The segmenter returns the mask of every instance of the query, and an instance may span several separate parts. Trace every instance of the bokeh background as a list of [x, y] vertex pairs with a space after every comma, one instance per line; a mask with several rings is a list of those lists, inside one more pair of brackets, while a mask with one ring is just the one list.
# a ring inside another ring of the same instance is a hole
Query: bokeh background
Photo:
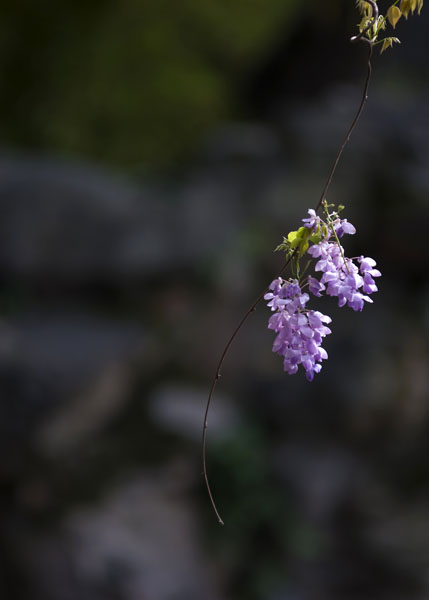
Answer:
[[29, 1], [0, 3], [0, 596], [1, 600], [424, 600], [429, 597], [429, 405], [428, 368], [429, 298], [428, 270], [429, 192], [429, 8], [396, 27], [403, 44], [375, 59], [368, 105], [341, 162], [328, 199], [344, 205], [359, 234], [346, 241], [349, 253], [375, 256], [384, 275], [374, 304], [358, 314], [326, 302], [319, 305], [333, 317], [333, 334], [325, 343], [331, 357], [313, 383], [283, 374], [280, 358], [271, 353], [273, 334], [265, 328], [269, 311], [261, 305], [237, 338], [226, 361], [209, 420], [208, 465], [214, 493], [226, 525], [219, 527], [201, 481], [200, 440], [205, 400], [218, 357], [233, 327], [283, 263], [272, 250], [317, 202], [331, 162], [360, 101], [366, 66], [366, 47], [348, 43], [358, 20], [353, 0], [252, 0], [157, 0]]

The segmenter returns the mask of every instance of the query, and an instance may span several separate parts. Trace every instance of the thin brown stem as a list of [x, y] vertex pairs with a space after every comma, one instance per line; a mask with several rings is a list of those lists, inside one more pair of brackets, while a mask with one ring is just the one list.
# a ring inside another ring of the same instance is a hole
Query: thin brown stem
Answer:
[[[221, 369], [226, 356], [233, 342], [246, 321], [256, 308], [267, 292], [269, 288], [266, 288], [253, 303], [244, 315], [236, 327], [229, 339], [219, 359], [214, 377], [209, 391], [204, 418], [202, 436], [202, 453], [203, 475], [211, 504], [218, 520], [219, 524], [224, 525], [224, 521], [222, 519], [215, 503], [209, 482], [206, 463], [206, 435], [208, 423], [208, 415], [213, 395], [218, 381], [221, 376]], [[342, 144], [331, 168], [320, 198], [315, 208], [316, 213], [320, 208], [330, 185], [340, 159], [354, 129], [358, 122], [366, 102], [368, 95], [368, 89], [372, 71], [371, 63], [373, 44], [368, 38], [363, 37], [378, 16], [378, 10], [377, 6], [373, 0], [367, 0], [373, 8], [373, 22], [358, 35], [351, 39], [351, 41], [365, 41], [369, 47], [369, 52], [367, 66], [367, 72], [362, 99], [357, 112]], [[298, 248], [293, 253], [287, 260], [279, 272], [276, 277], [280, 277], [289, 265], [295, 256]]]
[[[215, 503], [213, 497], [208, 479], [206, 464], [206, 434], [208, 422], [208, 414], [213, 394], [218, 381], [221, 376], [221, 369], [225, 358], [232, 343], [249, 316], [255, 311], [257, 306], [267, 292], [269, 288], [266, 288], [258, 297], [249, 308], [240, 321], [230, 337], [222, 353], [218, 362], [215, 375], [213, 379], [209, 393], [204, 417], [202, 437], [202, 452], [203, 474], [206, 486], [212, 506], [220, 524], [225, 525], [218, 511]], [[279, 277], [284, 272], [296, 254], [296, 250], [286, 262], [276, 276]]]
[[362, 99], [354, 119], [348, 131], [333, 163], [318, 203], [315, 209], [317, 211], [319, 210], [330, 186], [333, 177], [343, 152], [350, 138], [350, 137], [358, 122], [368, 97], [368, 91], [372, 70], [371, 61], [373, 48], [373, 44], [365, 38], [360, 39], [367, 41], [369, 49], [367, 68], [367, 72]]

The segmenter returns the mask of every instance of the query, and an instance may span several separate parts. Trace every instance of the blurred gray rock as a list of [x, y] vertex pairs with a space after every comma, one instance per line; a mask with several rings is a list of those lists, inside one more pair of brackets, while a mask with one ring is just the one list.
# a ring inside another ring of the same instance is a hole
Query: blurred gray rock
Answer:
[[[157, 425], [180, 434], [193, 440], [200, 441], [203, 423], [202, 419], [207, 401], [208, 390], [183, 386], [179, 383], [173, 383], [159, 387], [154, 390], [148, 402], [149, 415]], [[239, 424], [238, 412], [231, 399], [216, 393], [214, 396], [208, 420], [208, 435], [217, 439], [229, 436], [234, 428]]]
[[278, 448], [275, 456], [276, 466], [280, 475], [296, 497], [299, 504], [311, 520], [316, 523], [328, 523], [333, 517], [341, 506], [354, 492], [354, 486], [358, 485], [359, 475], [362, 469], [357, 460], [352, 454], [347, 454], [342, 448], [329, 447], [321, 448], [319, 444], [317, 448], [312, 449], [310, 444], [296, 444], [290, 443]]
[[100, 505], [93, 509], [82, 509], [73, 513], [67, 520], [65, 527], [71, 547], [73, 566], [80, 580], [86, 581], [89, 588], [111, 588], [111, 593], [122, 600], [140, 600], [144, 598], [162, 600], [212, 600], [220, 598], [214, 575], [202, 553], [198, 533], [195, 511], [187, 498], [177, 489], [171, 489], [171, 480], [178, 481], [178, 476], [168, 469], [164, 474], [158, 473], [138, 474], [110, 493]]
[[57, 313], [55, 315], [36, 313], [9, 319], [7, 323], [3, 322], [1, 330], [4, 334], [0, 346], [0, 384], [3, 390], [3, 397], [0, 405], [2, 442], [19, 446], [23, 439], [32, 439], [36, 434], [42, 447], [54, 454], [59, 450], [79, 442], [99, 428], [122, 408], [132, 385], [134, 363], [141, 364], [146, 341], [139, 325], [129, 322], [112, 321], [82, 313]]
[[[139, 279], [148, 272], [156, 271], [170, 261], [176, 218], [166, 202], [160, 201], [162, 197], [147, 186], [143, 189], [125, 178], [82, 165], [73, 165], [51, 160], [27, 157], [13, 158], [2, 157], [0, 161], [0, 266], [8, 274], [54, 279], [59, 282], [120, 281], [130, 276]], [[180, 246], [176, 246], [177, 261], [181, 258]]]

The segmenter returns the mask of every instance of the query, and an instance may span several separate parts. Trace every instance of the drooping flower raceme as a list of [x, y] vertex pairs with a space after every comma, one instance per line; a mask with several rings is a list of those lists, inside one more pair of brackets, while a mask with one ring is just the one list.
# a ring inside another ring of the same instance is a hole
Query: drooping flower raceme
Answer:
[[326, 350], [321, 345], [322, 339], [332, 331], [325, 325], [331, 322], [331, 318], [318, 311], [310, 310], [305, 307], [310, 298], [307, 293], [303, 293], [296, 279], [287, 281], [279, 277], [270, 284], [270, 292], [265, 295], [265, 299], [269, 301], [268, 305], [275, 313], [270, 317], [268, 327], [277, 333], [273, 346], [273, 351], [284, 357], [284, 370], [290, 374], [296, 373], [300, 364], [303, 366], [307, 378], [310, 382], [316, 373], [320, 372], [322, 366], [320, 362], [328, 357]]
[[[265, 298], [274, 314], [270, 317], [268, 327], [277, 333], [272, 350], [284, 357], [284, 371], [290, 374], [296, 373], [299, 365], [303, 366], [307, 379], [311, 381], [315, 373], [319, 373], [322, 367], [321, 361], [327, 358], [327, 352], [321, 345], [323, 338], [332, 332], [326, 325], [331, 322], [331, 318], [306, 307], [310, 297], [308, 293], [301, 291], [307, 286], [310, 293], [319, 298], [323, 294], [338, 297], [338, 307], [349, 306], [355, 311], [361, 311], [366, 303], [372, 303], [370, 295], [378, 290], [374, 280], [382, 274], [375, 267], [376, 263], [372, 258], [361, 256], [352, 259], [345, 256], [344, 250], [339, 240], [346, 234], [355, 234], [356, 228], [345, 219], [340, 219], [337, 212], [329, 212], [330, 207], [324, 202], [326, 221], [319, 217], [313, 209], [308, 210], [309, 217], [302, 220], [305, 225], [295, 232], [291, 232], [278, 249], [283, 249], [292, 259], [297, 275], [295, 279], [286, 280], [278, 278], [272, 282]], [[313, 275], [299, 278], [299, 261], [306, 252], [316, 261], [314, 268], [315, 274], [321, 274], [320, 279]]]
[[[315, 243], [308, 248], [307, 252], [314, 258], [318, 258], [314, 271], [323, 273], [320, 280], [309, 276], [309, 290], [318, 297], [325, 286], [327, 295], [338, 297], [338, 307], [346, 305], [357, 311], [362, 311], [365, 302], [372, 303], [372, 299], [368, 295], [378, 290], [373, 278], [381, 276], [381, 272], [373, 268], [377, 263], [371, 258], [366, 258], [362, 256], [352, 259], [346, 257], [339, 240], [345, 234], [353, 234], [357, 231], [354, 226], [345, 219], [338, 218], [330, 222], [325, 239], [321, 239], [319, 243]], [[359, 266], [353, 261], [357, 260]]]
[[[367, 280], [365, 284], [364, 277], [359, 273], [359, 269], [352, 259], [344, 257], [342, 246], [340, 246], [335, 242], [324, 241], [319, 244], [314, 244], [308, 249], [308, 253], [314, 258], [319, 258], [315, 266], [315, 272], [322, 272], [322, 278], [316, 283], [312, 277], [312, 283], [310, 287], [310, 292], [317, 285], [326, 287], [326, 294], [332, 296], [338, 296], [338, 306], [342, 307], [347, 304], [351, 308], [356, 311], [362, 311], [365, 302], [372, 303], [372, 299], [362, 291], [370, 293], [378, 290], [372, 277], [380, 273], [374, 269], [370, 269], [371, 273], [368, 272], [364, 273]], [[356, 260], [364, 260], [362, 256]]]

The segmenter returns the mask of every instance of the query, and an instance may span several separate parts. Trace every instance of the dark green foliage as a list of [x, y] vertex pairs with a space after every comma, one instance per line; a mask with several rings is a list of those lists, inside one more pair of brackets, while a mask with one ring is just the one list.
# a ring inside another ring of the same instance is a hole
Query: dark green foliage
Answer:
[[207, 0], [178, 2], [125, 0], [115, 3], [104, 0], [55, 3], [51, 0], [36, 4], [27, 0], [24, 4], [4, 3], [0, 11], [0, 124], [2, 143], [19, 147], [30, 147], [74, 155], [82, 155], [136, 169], [173, 164], [194, 150], [197, 142], [213, 125], [233, 111], [234, 93], [240, 80], [275, 40], [296, 12], [298, 1], [273, 0], [268, 8], [262, 0], [250, 3]]

